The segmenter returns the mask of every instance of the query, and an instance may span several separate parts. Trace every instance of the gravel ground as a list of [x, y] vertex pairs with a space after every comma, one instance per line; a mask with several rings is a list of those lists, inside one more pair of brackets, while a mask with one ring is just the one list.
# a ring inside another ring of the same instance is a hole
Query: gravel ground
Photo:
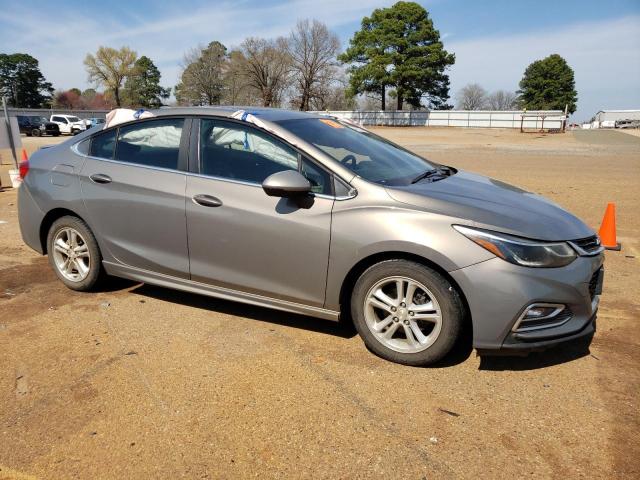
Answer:
[[[639, 397], [640, 327], [640, 213], [640, 139], [617, 132], [585, 132], [545, 135], [495, 130], [384, 128], [377, 132], [437, 161], [494, 177], [547, 196], [598, 228], [607, 201], [616, 201], [620, 252], [607, 252], [605, 283], [596, 336], [589, 350], [577, 346], [519, 358], [478, 356], [463, 344], [447, 364], [432, 368], [410, 368], [386, 362], [369, 353], [351, 328], [323, 321], [122, 281], [112, 281], [99, 293], [83, 294], [70, 291], [56, 280], [46, 261], [22, 244], [18, 230], [15, 190], [0, 192], [0, 479], [53, 478], [236, 478], [240, 477], [355, 478], [636, 478], [640, 477]], [[23, 139], [29, 152], [53, 139]]]

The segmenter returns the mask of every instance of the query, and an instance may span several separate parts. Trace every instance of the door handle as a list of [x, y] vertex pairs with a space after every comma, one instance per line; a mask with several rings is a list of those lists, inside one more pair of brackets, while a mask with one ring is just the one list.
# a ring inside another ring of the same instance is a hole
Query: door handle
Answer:
[[222, 206], [222, 201], [215, 197], [210, 195], [203, 194], [199, 194], [192, 197], [193, 202], [202, 206], [209, 207], [217, 207]]
[[112, 181], [111, 177], [105, 174], [103, 174], [97, 173], [99, 174], [94, 174], [89, 177], [94, 183], [105, 184], [109, 183]]

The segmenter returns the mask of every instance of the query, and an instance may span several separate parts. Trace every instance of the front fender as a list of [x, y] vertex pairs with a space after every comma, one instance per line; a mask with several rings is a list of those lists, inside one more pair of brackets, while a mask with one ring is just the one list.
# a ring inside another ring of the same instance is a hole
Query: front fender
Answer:
[[393, 203], [380, 205], [380, 197], [374, 202], [360, 195], [352, 200], [335, 203], [332, 219], [331, 245], [328, 266], [325, 308], [340, 310], [340, 292], [349, 272], [362, 261], [374, 255], [393, 253], [405, 253], [421, 257], [449, 272], [493, 258], [491, 253], [475, 244], [452, 228], [457, 219], [453, 217], [416, 210], [401, 204]]

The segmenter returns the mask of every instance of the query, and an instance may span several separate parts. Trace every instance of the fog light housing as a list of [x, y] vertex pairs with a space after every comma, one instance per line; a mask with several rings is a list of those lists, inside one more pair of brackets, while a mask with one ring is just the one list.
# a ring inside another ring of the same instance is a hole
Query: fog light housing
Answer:
[[545, 306], [530, 306], [525, 312], [524, 319], [540, 319], [551, 316], [557, 309], [557, 307]]
[[526, 307], [512, 328], [512, 332], [523, 332], [540, 329], [556, 327], [565, 323], [571, 318], [572, 314], [571, 310], [565, 304], [539, 303], [535, 303]]

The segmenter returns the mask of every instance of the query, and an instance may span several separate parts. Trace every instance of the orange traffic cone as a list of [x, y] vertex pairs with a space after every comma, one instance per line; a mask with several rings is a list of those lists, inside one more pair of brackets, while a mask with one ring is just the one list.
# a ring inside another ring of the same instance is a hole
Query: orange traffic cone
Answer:
[[28, 157], [25, 149], [23, 147], [22, 152], [22, 156], [21, 160], [24, 161], [28, 161]]
[[615, 203], [608, 203], [602, 223], [599, 231], [599, 235], [601, 239], [601, 243], [606, 249], [620, 251], [621, 249], [621, 244], [617, 242], [616, 236]]

